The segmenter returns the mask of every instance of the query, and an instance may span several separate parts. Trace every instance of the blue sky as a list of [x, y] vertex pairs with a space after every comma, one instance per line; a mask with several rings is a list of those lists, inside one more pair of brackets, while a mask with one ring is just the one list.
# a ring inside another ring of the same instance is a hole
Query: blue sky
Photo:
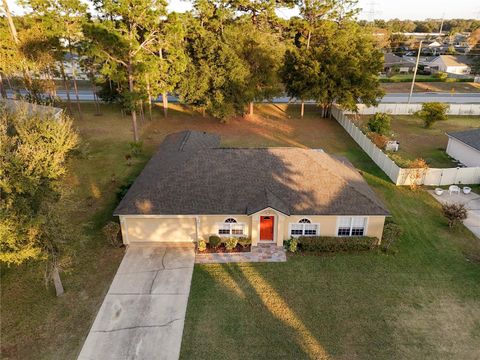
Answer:
[[[443, 15], [446, 18], [473, 18], [480, 19], [480, 0], [382, 0], [359, 0], [359, 5], [363, 10], [360, 14], [360, 19], [371, 19], [372, 3], [373, 7], [375, 18], [389, 19], [394, 18], [418, 20], [416, 19], [435, 18], [442, 18]], [[172, 11], [185, 11], [191, 9], [191, 3], [183, 0], [169, 0], [169, 9]], [[279, 11], [279, 16], [286, 17], [296, 14], [296, 11], [291, 9], [283, 9]], [[15, 0], [7, 0], [12, 11], [18, 14], [22, 10], [15, 4]]]

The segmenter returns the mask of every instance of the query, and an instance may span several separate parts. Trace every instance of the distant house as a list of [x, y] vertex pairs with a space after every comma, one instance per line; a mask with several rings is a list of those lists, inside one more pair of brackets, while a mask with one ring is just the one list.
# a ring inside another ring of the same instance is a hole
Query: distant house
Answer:
[[437, 41], [434, 41], [427, 45], [428, 48], [438, 48], [442, 46], [442, 44], [441, 43]]
[[195, 131], [185, 131], [168, 135], [157, 152], [142, 171], [116, 209], [114, 214], [120, 217], [124, 244], [174, 242], [193, 242], [214, 235], [222, 237], [251, 237], [253, 246], [270, 243], [282, 246], [284, 240], [299, 236], [369, 236], [381, 239], [385, 218], [389, 213], [385, 206], [359, 173], [346, 159], [335, 157], [314, 149], [289, 148], [220, 148], [220, 137], [213, 134]]
[[440, 55], [433, 60], [429, 64], [430, 68], [434, 70], [453, 74], [462, 75], [467, 75], [471, 73], [471, 66], [470, 68], [471, 60], [467, 56], [461, 55], [453, 56], [455, 55]]
[[395, 73], [408, 73], [414, 70], [415, 64], [412, 62], [404, 59], [392, 53], [385, 53], [384, 56], [384, 72], [388, 74]]
[[463, 164], [470, 167], [480, 167], [480, 129], [474, 129], [460, 132], [448, 133], [447, 135], [449, 139], [446, 151], [448, 155], [459, 161]]

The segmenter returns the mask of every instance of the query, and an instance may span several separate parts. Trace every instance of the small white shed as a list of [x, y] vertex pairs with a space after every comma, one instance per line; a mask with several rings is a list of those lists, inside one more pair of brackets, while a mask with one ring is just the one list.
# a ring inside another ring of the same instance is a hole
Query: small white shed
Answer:
[[459, 161], [463, 164], [470, 167], [480, 167], [480, 128], [461, 132], [447, 133], [449, 139], [446, 151], [448, 155]]

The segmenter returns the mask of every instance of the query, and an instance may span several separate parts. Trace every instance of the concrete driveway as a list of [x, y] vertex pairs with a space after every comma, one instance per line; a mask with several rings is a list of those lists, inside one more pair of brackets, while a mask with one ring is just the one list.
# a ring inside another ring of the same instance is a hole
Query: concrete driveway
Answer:
[[428, 192], [441, 203], [450, 203], [463, 204], [467, 210], [467, 219], [463, 221], [463, 224], [474, 234], [480, 239], [480, 195], [472, 192], [467, 195], [462, 193], [458, 194], [449, 194], [448, 190], [441, 196], [436, 195], [433, 190], [429, 190]]
[[113, 360], [130, 359], [178, 359], [180, 350], [184, 323], [195, 257], [193, 245], [181, 246], [138, 245], [129, 247], [125, 255], [95, 320], [78, 358], [82, 360], [91, 359]]

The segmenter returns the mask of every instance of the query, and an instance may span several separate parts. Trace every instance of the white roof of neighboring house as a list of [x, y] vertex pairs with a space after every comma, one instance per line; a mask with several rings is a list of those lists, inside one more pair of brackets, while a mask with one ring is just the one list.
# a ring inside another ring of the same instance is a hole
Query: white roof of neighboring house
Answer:
[[429, 48], [438, 47], [442, 46], [442, 44], [436, 41], [433, 42], [427, 45]]
[[454, 67], [462, 66], [466, 66], [468, 67], [471, 62], [471, 60], [466, 56], [459, 55], [455, 56], [453, 55], [440, 55], [439, 57], [432, 61], [437, 61], [435, 60], [439, 59], [447, 66], [456, 66]]

